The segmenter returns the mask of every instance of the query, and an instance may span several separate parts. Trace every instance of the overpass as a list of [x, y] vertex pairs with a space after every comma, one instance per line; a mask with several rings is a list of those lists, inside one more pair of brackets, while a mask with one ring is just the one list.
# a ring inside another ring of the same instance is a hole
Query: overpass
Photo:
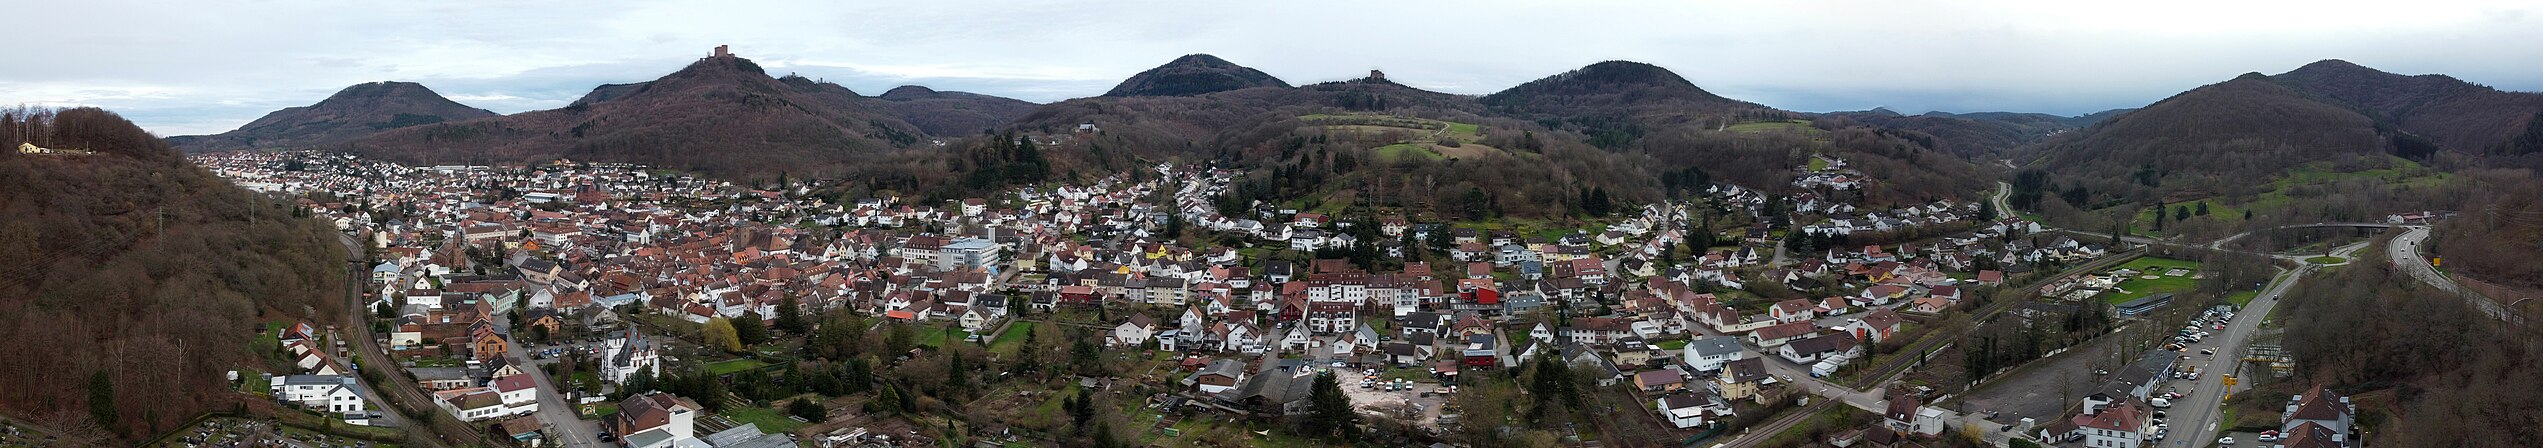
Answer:
[[2395, 227], [2400, 225], [2385, 223], [2313, 223], [2280, 226], [2251, 230], [2225, 237], [2208, 244], [2206, 248], [2220, 250], [2222, 246], [2236, 240], [2253, 234], [2272, 231], [2319, 228], [2372, 228], [2381, 229]]

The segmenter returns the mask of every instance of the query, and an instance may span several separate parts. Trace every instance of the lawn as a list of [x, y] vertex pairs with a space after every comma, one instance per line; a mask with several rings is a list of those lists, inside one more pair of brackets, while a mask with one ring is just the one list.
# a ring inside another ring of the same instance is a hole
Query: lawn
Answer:
[[[2199, 270], [2200, 262], [2152, 257], [2143, 257], [2125, 264], [2121, 268], [2134, 270], [2140, 273], [2117, 283], [2117, 289], [2127, 291], [2106, 293], [2103, 298], [2107, 303], [2117, 304], [2158, 293], [2184, 293], [2195, 290], [2198, 280], [2191, 277]], [[2193, 274], [2175, 277], [2161, 275], [2164, 271], [2175, 268], [2191, 270]], [[2141, 278], [2148, 274], [2157, 275], [2156, 279]]]
[[769, 364], [752, 358], [739, 358], [709, 363], [708, 368], [712, 374], [721, 375], [733, 373], [745, 370], [760, 368]]
[[1789, 132], [1813, 135], [1825, 132], [1812, 127], [1807, 120], [1788, 120], [1786, 121], [1750, 122], [1729, 125], [1726, 130], [1730, 132], [1745, 133], [1780, 132]]
[[797, 420], [777, 410], [763, 407], [743, 407], [727, 410], [721, 414], [737, 424], [747, 423], [756, 425], [760, 430], [770, 433], [789, 433], [808, 425], [808, 423]]
[[1667, 340], [1659, 341], [1656, 345], [1665, 350], [1675, 351], [1682, 350], [1689, 342], [1683, 339], [1675, 339], [1673, 340]]
[[2318, 256], [2305, 259], [2306, 262], [2316, 264], [2337, 264], [2344, 263], [2348, 260], [2340, 257], [2326, 256]]
[[[1010, 326], [995, 338], [988, 349], [991, 353], [1001, 356], [1011, 356], [1022, 350], [1027, 331], [1034, 332], [1036, 339], [1044, 335], [1058, 336], [1060, 330], [1045, 322], [1018, 322]], [[1042, 328], [1035, 330], [1036, 326]]]
[[271, 382], [263, 373], [252, 371], [240, 371], [241, 382], [240, 391], [261, 397], [271, 397]]
[[2229, 294], [2225, 297], [2225, 301], [2233, 305], [2238, 309], [2245, 306], [2256, 297], [2259, 291], [2255, 290], [2244, 290]]
[[962, 342], [970, 333], [951, 326], [920, 325], [913, 328], [913, 341], [916, 345], [934, 348], [940, 348], [951, 342]]
[[1380, 147], [1373, 149], [1378, 159], [1382, 161], [1389, 161], [1419, 159], [1424, 160], [1443, 160], [1444, 155], [1424, 144], [1400, 143]]
[[1811, 157], [1808, 162], [1808, 171], [1822, 171], [1827, 169], [1829, 165], [1828, 160], [1818, 157]]

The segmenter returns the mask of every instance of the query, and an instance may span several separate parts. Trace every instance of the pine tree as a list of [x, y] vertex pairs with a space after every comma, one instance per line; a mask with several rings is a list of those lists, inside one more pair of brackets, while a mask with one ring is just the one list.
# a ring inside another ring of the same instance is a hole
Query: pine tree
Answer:
[[1318, 375], [1313, 384], [1313, 388], [1309, 397], [1310, 407], [1308, 415], [1300, 423], [1302, 429], [1307, 435], [1335, 440], [1355, 440], [1358, 436], [1358, 416], [1352, 409], [1348, 398], [1341, 389], [1333, 373], [1327, 372]]
[[808, 321], [801, 313], [799, 299], [792, 294], [786, 294], [778, 307], [775, 325], [793, 335], [803, 335], [809, 333], [810, 326]]
[[2209, 204], [2203, 201], [2196, 204], [2195, 214], [2198, 216], [2206, 216], [2210, 214]]
[[116, 409], [114, 385], [107, 371], [101, 370], [94, 372], [89, 383], [89, 409], [92, 419], [100, 426], [113, 430], [120, 415]]

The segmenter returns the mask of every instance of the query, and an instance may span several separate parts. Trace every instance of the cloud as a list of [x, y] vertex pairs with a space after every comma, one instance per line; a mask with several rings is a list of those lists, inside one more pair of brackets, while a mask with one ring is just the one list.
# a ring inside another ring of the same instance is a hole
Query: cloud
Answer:
[[2092, 3], [1991, 0], [1768, 2], [1603, 1], [1355, 2], [1023, 1], [838, 2], [810, 1], [532, 3], [471, 0], [409, 3], [301, 2], [204, 3], [102, 0], [21, 5], [10, 14], [24, 23], [88, 23], [114, 16], [114, 26], [48, 27], [45, 39], [0, 47], [0, 104], [85, 104], [113, 108], [166, 135], [223, 132], [277, 108], [312, 103], [349, 84], [385, 80], [417, 81], [470, 105], [506, 113], [564, 106], [599, 84], [645, 81], [672, 72], [721, 43], [777, 72], [821, 78], [870, 94], [908, 83], [1046, 102], [1098, 94], [1125, 77], [1183, 54], [1208, 52], [1299, 84], [1352, 78], [1378, 67], [1400, 82], [1460, 94], [1482, 94], [1602, 60], [1623, 59], [1656, 63], [1726, 96], [1804, 112], [1887, 106], [1905, 112], [2007, 110], [2076, 114], [2142, 104], [2246, 72], [2278, 73], [2318, 59], [2339, 58], [2400, 74], [2442, 73], [2511, 90], [2543, 90], [2543, 45], [2543, 27], [2529, 2], [2494, 0], [2422, 0], [2400, 9], [2385, 1], [2155, 1]]

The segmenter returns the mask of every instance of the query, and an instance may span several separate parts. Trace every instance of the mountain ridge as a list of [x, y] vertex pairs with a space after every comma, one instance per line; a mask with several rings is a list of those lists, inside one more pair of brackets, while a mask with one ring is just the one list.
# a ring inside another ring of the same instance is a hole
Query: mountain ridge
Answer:
[[467, 106], [442, 96], [423, 85], [411, 82], [381, 81], [349, 86], [312, 105], [285, 108], [269, 113], [234, 130], [217, 134], [169, 137], [169, 143], [186, 152], [201, 152], [242, 149], [325, 145], [344, 142], [396, 128], [497, 116], [494, 112]]

